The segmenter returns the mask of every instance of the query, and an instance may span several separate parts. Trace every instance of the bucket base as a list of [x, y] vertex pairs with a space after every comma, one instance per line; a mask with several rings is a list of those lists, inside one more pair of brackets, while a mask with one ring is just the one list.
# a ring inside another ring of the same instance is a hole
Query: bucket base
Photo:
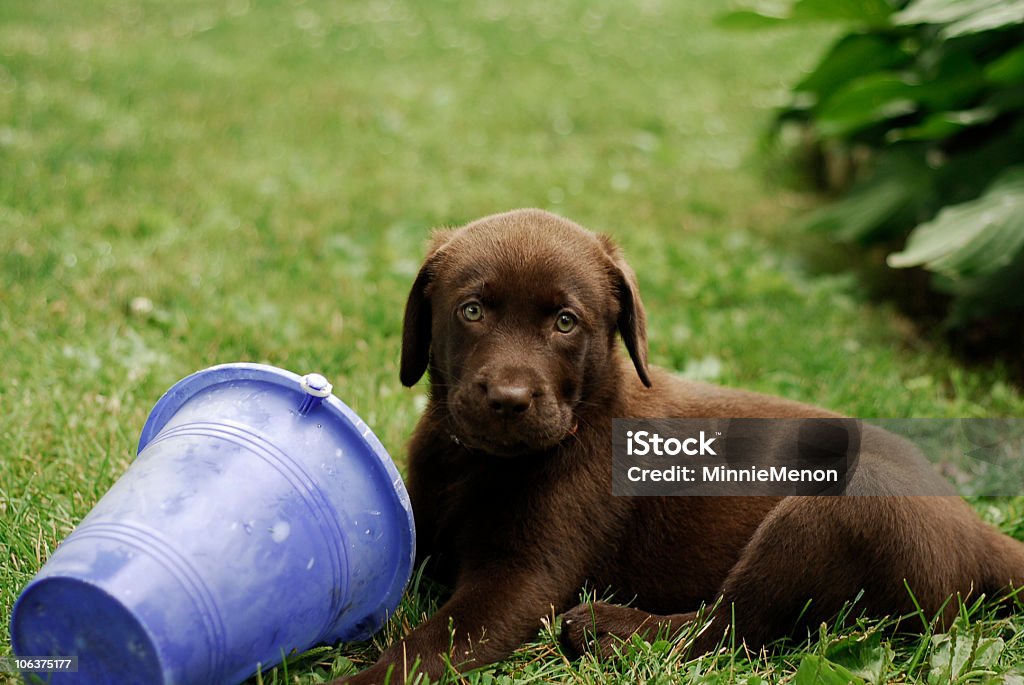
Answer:
[[99, 588], [73, 578], [49, 577], [34, 583], [19, 599], [13, 612], [11, 630], [13, 651], [20, 656], [43, 657], [78, 656], [78, 672], [41, 674], [42, 681], [58, 685], [159, 685], [165, 681], [152, 640], [137, 619], [119, 602]]

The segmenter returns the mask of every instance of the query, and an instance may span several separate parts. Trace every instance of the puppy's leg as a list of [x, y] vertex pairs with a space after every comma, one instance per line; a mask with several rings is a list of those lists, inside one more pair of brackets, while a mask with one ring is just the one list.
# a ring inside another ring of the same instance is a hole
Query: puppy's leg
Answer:
[[[720, 598], [709, 624], [696, 639], [693, 653], [703, 653], [715, 648], [725, 636], [725, 631], [735, 623], [738, 638], [746, 639], [751, 646], [759, 646], [774, 638], [789, 634], [797, 624], [809, 600], [813, 597], [815, 609], [824, 604], [832, 605], [836, 596], [851, 599], [856, 596], [860, 581], [856, 572], [863, 559], [847, 548], [830, 501], [838, 502], [840, 498], [791, 498], [781, 502], [765, 518], [726, 577], [719, 591]], [[659, 632], [673, 635], [695, 618], [694, 612], [661, 616], [610, 605], [597, 605], [592, 613], [586, 604], [567, 615], [566, 643], [577, 651], [598, 647], [605, 649], [635, 633], [649, 639]]]
[[460, 575], [453, 596], [428, 620], [382, 654], [378, 662], [368, 669], [332, 684], [361, 685], [382, 684], [391, 670], [390, 683], [401, 683], [414, 673], [423, 673], [435, 680], [446, 674], [453, 675], [506, 658], [518, 647], [536, 634], [543, 618], [559, 608], [552, 606], [551, 601], [563, 603], [577, 589], [570, 582], [564, 587], [553, 587], [550, 577], [533, 569], [493, 565]]
[[833, 620], [844, 605], [861, 595], [851, 612], [874, 617], [910, 615], [920, 610], [924, 621], [948, 627], [958, 615], [958, 598], [967, 599], [1006, 585], [1006, 579], [993, 585], [990, 580], [994, 559], [1007, 560], [1011, 554], [999, 554], [994, 542], [1016, 549], [1019, 544], [989, 528], [960, 497], [862, 497], [788, 498], [766, 518], [721, 587], [722, 599], [709, 629], [694, 641], [694, 654], [711, 650], [733, 622], [737, 638], [756, 648], [788, 635], [801, 639], [823, 622]]
[[639, 609], [600, 602], [583, 603], [563, 614], [561, 640], [562, 647], [572, 656], [577, 656], [589, 651], [605, 658], [614, 654], [614, 648], [635, 634], [649, 641], [662, 637], [672, 639], [696, 618], [696, 612], [667, 615], [656, 615]]
[[991, 528], [986, 531], [991, 551], [988, 556], [986, 568], [987, 583], [986, 591], [993, 596], [998, 597], [1017, 591], [1018, 601], [1024, 601], [1024, 592], [1020, 592], [1024, 587], [1024, 542], [1010, 537]]
[[[949, 623], [956, 617], [957, 605], [950, 598], [980, 593], [985, 587], [992, 554], [992, 536], [961, 499], [944, 497], [812, 497], [785, 499], [767, 516], [724, 581], [710, 625], [693, 639], [692, 654], [706, 653], [719, 645], [733, 625], [736, 639], [756, 648], [789, 634], [802, 639], [804, 631], [832, 618], [863, 590], [863, 594], [853, 612], [876, 616], [910, 614], [920, 605], [926, 617]], [[677, 632], [695, 617], [693, 613], [658, 616], [632, 609], [607, 605], [581, 606], [568, 613], [565, 640], [573, 649], [605, 648], [637, 632], [648, 639], [660, 631]], [[1017, 549], [1014, 541], [1007, 540], [1006, 549]]]

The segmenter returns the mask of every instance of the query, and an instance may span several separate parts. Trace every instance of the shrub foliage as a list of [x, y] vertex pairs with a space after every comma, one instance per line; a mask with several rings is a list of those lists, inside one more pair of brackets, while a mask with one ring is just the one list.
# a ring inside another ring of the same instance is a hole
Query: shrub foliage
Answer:
[[846, 32], [835, 41], [814, 69], [794, 86], [777, 120], [780, 130], [788, 121], [801, 123], [817, 147], [868, 160], [839, 200], [808, 217], [806, 226], [847, 241], [904, 246], [887, 257], [892, 268], [921, 267], [933, 272], [935, 287], [954, 296], [949, 321], [959, 325], [974, 317], [1024, 307], [1024, 0], [796, 0], [779, 6], [738, 11], [722, 17], [722, 25], [748, 29], [804, 21], [840, 21]]

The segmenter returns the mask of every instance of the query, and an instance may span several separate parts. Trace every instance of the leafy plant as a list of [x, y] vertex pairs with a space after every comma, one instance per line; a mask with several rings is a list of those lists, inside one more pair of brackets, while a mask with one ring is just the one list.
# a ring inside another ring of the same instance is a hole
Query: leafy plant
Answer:
[[886, 262], [893, 268], [921, 267], [933, 272], [935, 288], [954, 296], [950, 322], [956, 324], [1000, 310], [1024, 306], [1024, 0], [794, 0], [783, 5], [742, 10], [720, 17], [721, 26], [752, 29], [808, 21], [839, 22], [849, 30], [835, 41], [815, 68], [795, 85], [777, 120], [778, 129], [794, 121], [806, 130], [818, 149], [865, 160], [841, 199], [806, 218], [804, 228], [828, 232], [843, 241], [891, 245], [906, 241], [902, 250], [890, 254]]

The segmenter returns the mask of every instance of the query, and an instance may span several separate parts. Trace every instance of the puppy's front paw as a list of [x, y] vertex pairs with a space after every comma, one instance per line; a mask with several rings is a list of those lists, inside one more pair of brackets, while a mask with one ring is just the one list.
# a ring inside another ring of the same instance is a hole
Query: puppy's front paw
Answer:
[[645, 637], [651, 628], [657, 628], [652, 614], [639, 610], [610, 604], [603, 602], [581, 604], [565, 613], [562, 618], [561, 644], [570, 655], [577, 656], [590, 652], [602, 658], [606, 658], [615, 655], [615, 648], [634, 634], [639, 632]]

